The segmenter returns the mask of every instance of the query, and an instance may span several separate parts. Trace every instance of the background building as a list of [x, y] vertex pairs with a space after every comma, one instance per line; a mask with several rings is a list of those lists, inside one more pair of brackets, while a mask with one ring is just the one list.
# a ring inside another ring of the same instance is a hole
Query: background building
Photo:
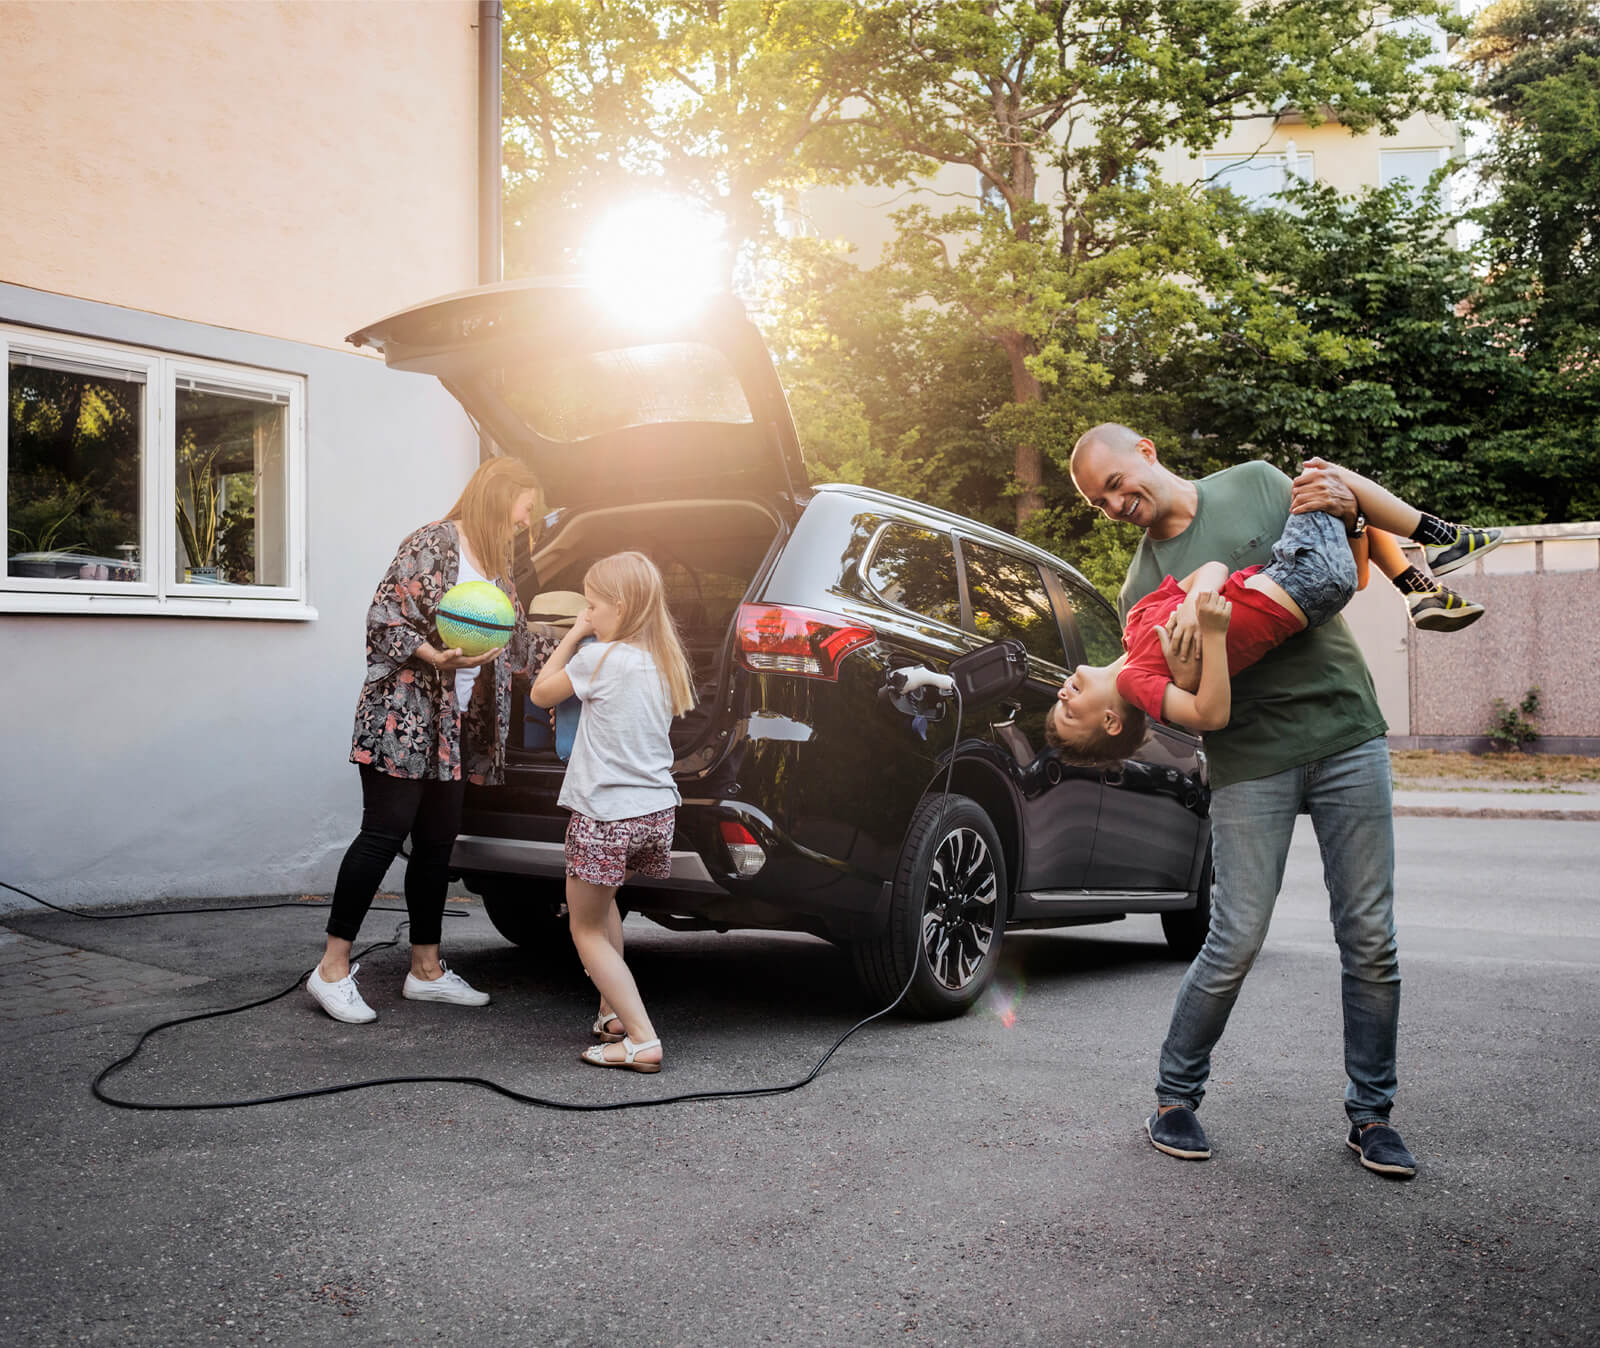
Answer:
[[363, 665], [363, 613], [399, 538], [444, 511], [477, 461], [476, 434], [435, 379], [397, 373], [344, 345], [345, 334], [409, 303], [477, 283], [478, 6], [471, 0], [370, 3], [13, 3], [0, 21], [0, 81], [8, 95], [0, 141], [0, 353], [7, 391], [3, 452], [6, 565], [0, 579], [8, 770], [0, 787], [0, 877], [62, 902], [325, 889], [360, 816], [356, 775], [344, 758]]

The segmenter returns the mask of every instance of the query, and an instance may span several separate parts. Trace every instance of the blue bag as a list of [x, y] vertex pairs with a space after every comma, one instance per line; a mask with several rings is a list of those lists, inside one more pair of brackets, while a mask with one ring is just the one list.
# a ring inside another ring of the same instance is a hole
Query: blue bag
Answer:
[[[559, 703], [553, 710], [554, 732], [554, 748], [559, 759], [564, 762], [570, 760], [582, 708], [582, 700], [575, 695]], [[591, 636], [579, 643], [579, 649], [593, 642], [595, 638]]]

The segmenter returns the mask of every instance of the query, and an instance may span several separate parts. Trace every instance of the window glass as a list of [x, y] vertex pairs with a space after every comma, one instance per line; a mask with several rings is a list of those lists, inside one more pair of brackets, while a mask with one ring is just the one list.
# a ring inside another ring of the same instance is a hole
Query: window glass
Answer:
[[987, 640], [1019, 639], [1033, 656], [1057, 666], [1066, 666], [1065, 654], [1057, 621], [1037, 565], [997, 549], [964, 540], [962, 548], [975, 630]]
[[137, 582], [143, 579], [141, 492], [146, 396], [144, 372], [13, 350], [8, 358], [6, 472], [7, 576], [33, 579]]
[[879, 538], [865, 574], [870, 586], [888, 602], [954, 626], [960, 623], [959, 590], [952, 541], [948, 534], [910, 525], [895, 524], [887, 527]]
[[754, 418], [736, 373], [721, 351], [699, 342], [679, 342], [553, 355], [545, 351], [499, 369], [492, 377], [505, 404], [542, 439], [571, 443], [628, 427], [679, 422], [751, 423]]
[[304, 558], [304, 381], [297, 376], [0, 323], [0, 387], [6, 403], [0, 429], [0, 503], [8, 539], [0, 574], [0, 613], [157, 613], [314, 618], [303, 606]]
[[1054, 572], [1070, 604], [1078, 633], [1084, 645], [1088, 664], [1109, 665], [1123, 654], [1121, 627], [1114, 610], [1097, 592], [1059, 572]]
[[174, 572], [175, 583], [283, 586], [287, 583], [287, 394], [242, 390], [182, 376], [177, 380]]
[[[1380, 150], [1380, 186], [1388, 186], [1394, 183], [1403, 183], [1408, 189], [1408, 197], [1414, 201], [1419, 198], [1431, 176], [1444, 162], [1445, 151], [1437, 148], [1406, 150]], [[1445, 209], [1449, 209], [1448, 182], [1441, 184], [1441, 203]]]
[[1297, 152], [1292, 159], [1284, 154], [1259, 154], [1247, 157], [1229, 156], [1205, 156], [1204, 169], [1211, 190], [1229, 189], [1249, 205], [1259, 208], [1279, 204], [1273, 199], [1288, 186], [1292, 178], [1314, 181], [1313, 155]]

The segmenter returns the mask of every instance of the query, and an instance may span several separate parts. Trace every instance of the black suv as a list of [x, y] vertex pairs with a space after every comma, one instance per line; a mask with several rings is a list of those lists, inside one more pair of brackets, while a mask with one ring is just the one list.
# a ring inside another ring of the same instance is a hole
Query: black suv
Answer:
[[[1158, 725], [1137, 756], [1108, 771], [1068, 767], [1044, 751], [1043, 721], [1071, 665], [1115, 659], [1121, 644], [1116, 613], [1069, 564], [1002, 532], [928, 506], [856, 485], [810, 486], [785, 397], [762, 339], [735, 298], [724, 296], [662, 324], [642, 321], [582, 282], [533, 280], [485, 287], [416, 306], [363, 329], [349, 340], [381, 350], [389, 366], [436, 374], [498, 447], [535, 467], [553, 509], [519, 589], [526, 604], [541, 590], [577, 590], [590, 563], [619, 549], [642, 549], [658, 563], [698, 681], [699, 706], [673, 724], [681, 796], [670, 881], [628, 884], [619, 901], [673, 929], [767, 928], [806, 931], [848, 947], [867, 993], [885, 1003], [916, 973], [908, 1002], [922, 1016], [956, 1015], [977, 999], [993, 974], [1005, 929], [1071, 925], [1159, 912], [1170, 946], [1187, 957], [1197, 950], [1209, 925], [1210, 833], [1205, 763], [1196, 738]], [[503, 936], [522, 945], [562, 941], [565, 812], [556, 803], [565, 767], [550, 749], [529, 749], [515, 724], [503, 788], [470, 788], [453, 863]], [[960, 704], [895, 672], [922, 667], [936, 672], [1001, 640], [1013, 643], [1015, 678]]]

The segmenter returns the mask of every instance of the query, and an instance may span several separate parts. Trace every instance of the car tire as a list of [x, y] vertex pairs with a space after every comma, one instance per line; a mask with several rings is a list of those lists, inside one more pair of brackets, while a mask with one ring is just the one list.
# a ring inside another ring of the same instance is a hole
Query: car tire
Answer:
[[481, 897], [486, 913], [497, 932], [512, 944], [534, 953], [573, 950], [567, 922], [560, 910], [564, 897], [564, 880], [479, 873], [467, 873], [462, 876], [463, 882]]
[[858, 981], [879, 1006], [887, 1005], [911, 982], [903, 1005], [910, 1014], [930, 1020], [959, 1016], [978, 1000], [994, 975], [1010, 904], [1005, 861], [994, 826], [981, 806], [965, 796], [930, 795], [920, 803], [907, 832], [892, 886], [888, 921], [882, 935], [850, 945]]
[[1211, 914], [1211, 893], [1214, 871], [1209, 843], [1202, 866], [1196, 906], [1191, 909], [1170, 911], [1161, 913], [1162, 929], [1172, 955], [1191, 961], [1200, 951], [1208, 934]]

